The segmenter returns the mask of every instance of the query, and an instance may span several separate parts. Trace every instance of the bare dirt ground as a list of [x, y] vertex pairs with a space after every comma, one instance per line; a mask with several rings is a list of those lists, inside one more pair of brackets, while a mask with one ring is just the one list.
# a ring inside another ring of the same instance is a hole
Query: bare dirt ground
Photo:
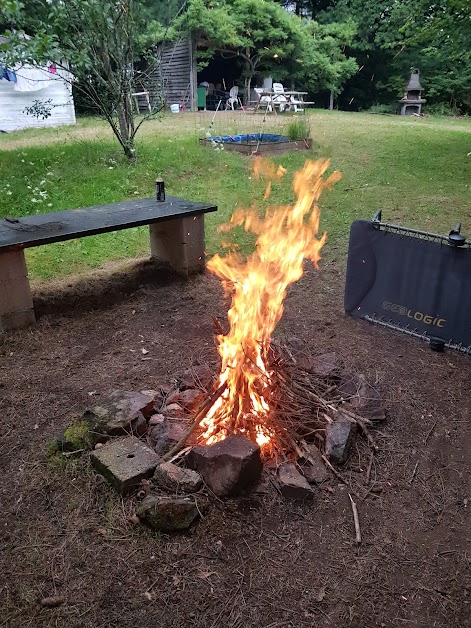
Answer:
[[[121, 501], [89, 467], [87, 457], [57, 466], [46, 461], [46, 442], [70, 422], [70, 416], [116, 388], [153, 389], [195, 361], [215, 358], [212, 317], [225, 321], [226, 305], [217, 279], [204, 275], [186, 282], [164, 275], [145, 262], [121, 271], [36, 289], [38, 325], [0, 338], [1, 480], [0, 497], [0, 626], [33, 627], [271, 627], [470, 627], [471, 576], [470, 393], [471, 359], [451, 352], [436, 354], [421, 342], [347, 318], [342, 309], [343, 271], [336, 263], [321, 262], [320, 272], [309, 267], [304, 278], [291, 289], [277, 336], [301, 338], [309, 352], [337, 351], [348, 366], [376, 381], [388, 397], [388, 421], [376, 436], [381, 447], [367, 485], [365, 449], [360, 445], [343, 471], [351, 489], [330, 481], [331, 491], [319, 490], [312, 505], [300, 505], [275, 496], [214, 503], [208, 515], [185, 535], [159, 536], [129, 522], [133, 500]], [[364, 543], [356, 547], [348, 490], [355, 491]], [[57, 608], [43, 608], [38, 601], [47, 596], [64, 596], [64, 603]]]

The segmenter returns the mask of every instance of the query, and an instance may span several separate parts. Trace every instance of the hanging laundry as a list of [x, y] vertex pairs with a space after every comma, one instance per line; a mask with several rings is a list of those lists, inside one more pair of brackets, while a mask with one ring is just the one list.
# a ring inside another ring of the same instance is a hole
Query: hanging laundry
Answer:
[[55, 65], [53, 64], [51, 64], [48, 69], [50, 73], [55, 74], [57, 73], [57, 70]]
[[17, 81], [16, 75], [14, 71], [10, 70], [4, 66], [0, 66], [0, 80], [4, 79], [10, 82], [16, 83]]
[[14, 87], [14, 91], [29, 92], [41, 90], [47, 88], [50, 84], [50, 80], [46, 68], [41, 68], [30, 65], [25, 65], [20, 67], [16, 68], [15, 72], [16, 76], [16, 82]]

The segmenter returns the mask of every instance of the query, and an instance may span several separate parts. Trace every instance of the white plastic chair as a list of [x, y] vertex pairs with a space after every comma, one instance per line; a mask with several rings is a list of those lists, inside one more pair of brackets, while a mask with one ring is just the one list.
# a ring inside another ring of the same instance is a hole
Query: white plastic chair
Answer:
[[274, 106], [279, 108], [280, 113], [284, 111], [286, 107], [288, 102], [288, 98], [284, 94], [284, 86], [280, 83], [273, 83], [273, 88], [274, 96], [273, 98]]
[[293, 94], [292, 96], [291, 94], [289, 104], [291, 110], [291, 108], [296, 112], [303, 112], [305, 111], [304, 106], [305, 105], [304, 101], [297, 99]]
[[271, 99], [269, 96], [262, 96], [262, 94], [264, 90], [263, 88], [254, 88], [255, 93], [256, 93], [259, 100], [258, 107], [265, 106], [268, 112], [272, 112]]
[[229, 97], [227, 101], [226, 102], [226, 109], [230, 108], [234, 111], [234, 104], [240, 103], [238, 104], [241, 106], [240, 100], [238, 96], [239, 89], [238, 86], [234, 86], [230, 89], [229, 93]]

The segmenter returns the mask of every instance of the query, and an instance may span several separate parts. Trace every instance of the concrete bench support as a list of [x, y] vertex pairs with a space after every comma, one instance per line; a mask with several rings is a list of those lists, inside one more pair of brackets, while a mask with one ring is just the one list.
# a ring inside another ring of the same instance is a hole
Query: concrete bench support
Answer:
[[0, 252], [0, 332], [11, 330], [27, 326], [35, 322], [35, 318], [31, 293], [24, 253], [22, 249], [4, 252]]
[[163, 221], [150, 225], [150, 235], [151, 257], [169, 264], [174, 271], [184, 276], [188, 276], [204, 271], [205, 265], [204, 214], [190, 216]]

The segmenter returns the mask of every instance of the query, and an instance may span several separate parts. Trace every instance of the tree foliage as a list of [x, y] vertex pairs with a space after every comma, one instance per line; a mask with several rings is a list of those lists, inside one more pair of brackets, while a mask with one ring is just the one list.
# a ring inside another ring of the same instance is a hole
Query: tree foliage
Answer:
[[421, 81], [429, 103], [444, 102], [465, 109], [470, 106], [471, 80], [470, 44], [471, 40], [471, 0], [445, 0], [432, 3], [428, 0], [397, 0], [392, 2], [383, 0], [333, 0], [315, 16], [323, 23], [351, 19], [357, 24], [357, 33], [349, 51], [358, 61], [361, 71], [348, 81], [344, 94], [349, 99], [354, 98], [357, 105], [361, 108], [369, 106], [374, 102], [394, 102], [396, 98], [401, 96], [411, 68], [418, 67], [421, 71]]
[[[136, 64], [146, 57], [155, 58], [152, 52], [159, 27], [157, 23], [147, 21], [142, 4], [136, 0], [111, 1], [107, 0], [4, 0], [1, 10], [0, 21], [9, 40], [0, 47], [2, 62], [11, 66], [28, 63], [39, 64], [52, 61], [64, 71], [71, 71], [68, 75], [78, 90], [84, 93], [99, 114], [107, 120], [127, 157], [132, 159], [135, 153], [134, 139], [142, 121], [136, 122], [132, 94], [137, 91], [141, 92]], [[159, 103], [154, 103], [154, 111], [159, 110]]]
[[271, 74], [281, 80], [288, 79], [297, 81], [312, 91], [325, 88], [339, 90], [341, 85], [356, 69], [355, 60], [346, 58], [341, 50], [354, 36], [353, 23], [324, 26], [301, 18], [291, 13], [272, 0], [221, 0], [215, 1], [189, 0], [185, 11], [177, 25], [179, 29], [192, 32], [199, 44], [211, 52], [217, 51], [226, 56], [240, 59], [243, 63], [247, 95], [254, 75], [260, 73]]

